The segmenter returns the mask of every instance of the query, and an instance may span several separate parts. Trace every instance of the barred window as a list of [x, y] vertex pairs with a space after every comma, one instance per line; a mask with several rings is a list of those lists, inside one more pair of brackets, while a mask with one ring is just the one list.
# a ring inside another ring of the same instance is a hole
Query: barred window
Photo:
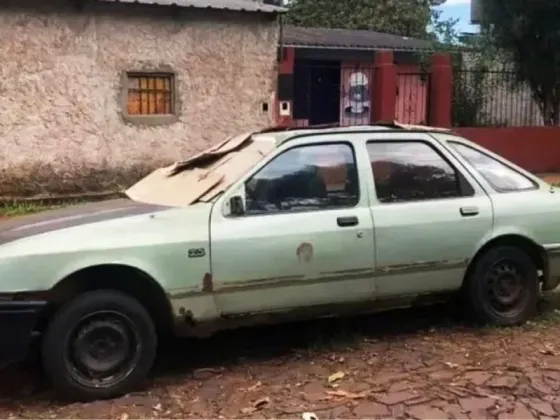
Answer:
[[140, 73], [127, 73], [127, 111], [130, 116], [136, 116], [147, 115], [151, 116], [164, 115], [170, 115], [175, 113], [174, 106], [174, 78], [173, 74], [148, 73], [144, 74]]

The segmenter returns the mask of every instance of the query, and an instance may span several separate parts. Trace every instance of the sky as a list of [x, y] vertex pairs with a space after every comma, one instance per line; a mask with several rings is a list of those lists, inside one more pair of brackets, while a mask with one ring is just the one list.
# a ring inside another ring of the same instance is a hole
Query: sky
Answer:
[[446, 19], [449, 18], [459, 19], [457, 26], [457, 30], [460, 32], [478, 32], [478, 25], [470, 25], [470, 4], [471, 0], [447, 0], [446, 3], [438, 7], [443, 12], [442, 17]]

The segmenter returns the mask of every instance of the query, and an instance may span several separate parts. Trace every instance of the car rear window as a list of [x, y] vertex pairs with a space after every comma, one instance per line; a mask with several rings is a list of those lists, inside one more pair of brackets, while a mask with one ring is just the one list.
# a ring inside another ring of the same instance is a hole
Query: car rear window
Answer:
[[476, 171], [498, 192], [508, 192], [532, 190], [538, 187], [533, 181], [521, 173], [477, 149], [473, 148], [462, 143], [450, 141], [447, 143], [473, 166]]

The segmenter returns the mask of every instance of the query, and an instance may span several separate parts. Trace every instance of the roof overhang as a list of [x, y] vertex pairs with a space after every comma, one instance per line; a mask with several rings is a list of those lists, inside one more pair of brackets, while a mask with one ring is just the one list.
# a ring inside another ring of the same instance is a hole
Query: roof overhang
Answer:
[[430, 51], [435, 50], [432, 48], [421, 49], [419, 48], [412, 48], [386, 47], [382, 46], [376, 47], [371, 47], [348, 45], [343, 46], [335, 45], [313, 45], [293, 43], [283, 43], [282, 47], [292, 48], [309, 49], [341, 50], [350, 51], [371, 51], [373, 52], [383, 50], [389, 50], [403, 52], [419, 52]]
[[284, 13], [288, 10], [286, 8], [268, 4], [258, 0], [97, 0], [97, 1], [109, 3], [136, 4], [170, 7], [219, 10], [227, 11], [248, 12], [273, 13]]

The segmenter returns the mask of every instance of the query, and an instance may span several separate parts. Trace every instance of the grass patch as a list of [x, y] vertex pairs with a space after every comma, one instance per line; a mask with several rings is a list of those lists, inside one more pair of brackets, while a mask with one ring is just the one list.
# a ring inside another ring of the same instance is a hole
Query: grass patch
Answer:
[[542, 298], [539, 303], [539, 312], [536, 318], [530, 321], [534, 323], [547, 325], [552, 324], [556, 324], [560, 323], [560, 291], [554, 290], [555, 291], [545, 292]]
[[10, 217], [26, 215], [40, 212], [52, 209], [61, 207], [62, 206], [46, 205], [31, 203], [15, 203], [13, 204], [6, 205], [0, 208], [0, 217]]
[[0, 217], [12, 217], [33, 214], [49, 210], [66, 207], [73, 205], [80, 204], [80, 201], [71, 201], [67, 202], [54, 204], [38, 203], [16, 202], [0, 206]]

